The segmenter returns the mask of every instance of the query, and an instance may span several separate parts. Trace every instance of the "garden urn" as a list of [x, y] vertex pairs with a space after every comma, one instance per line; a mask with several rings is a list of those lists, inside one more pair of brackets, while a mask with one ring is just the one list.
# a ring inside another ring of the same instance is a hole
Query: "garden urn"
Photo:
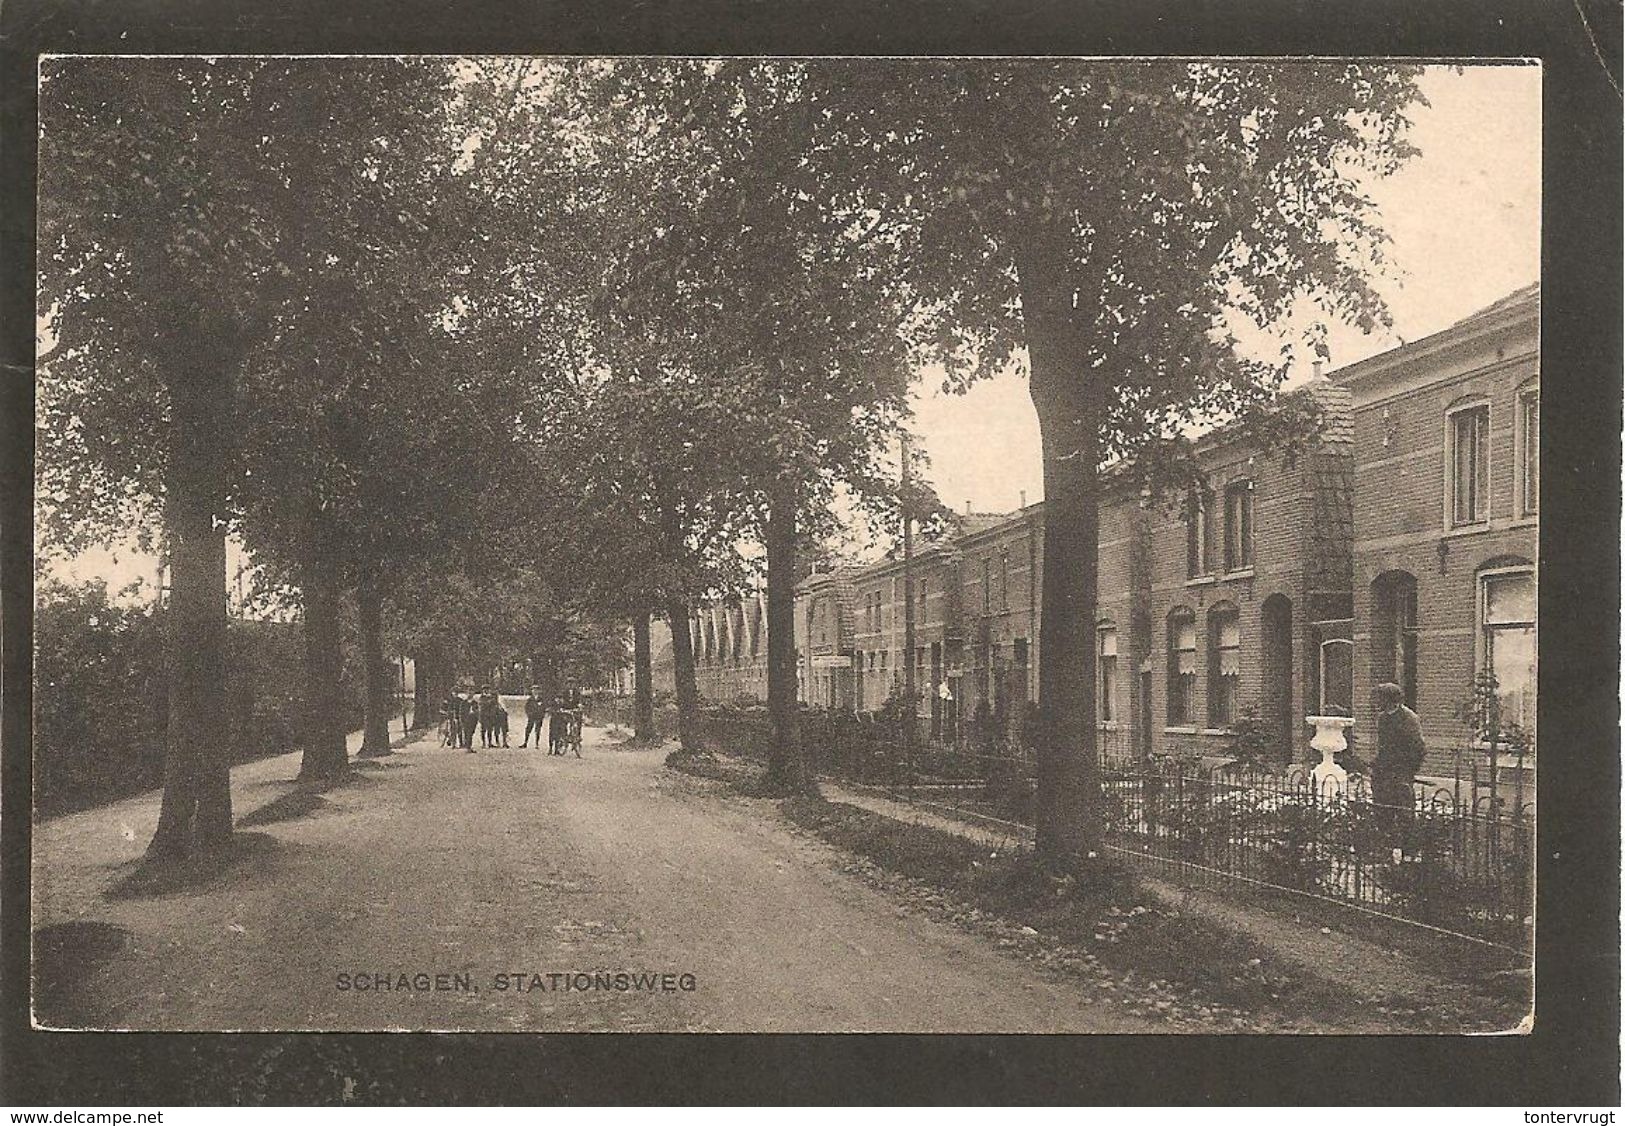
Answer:
[[1322, 759], [1311, 771], [1317, 796], [1327, 798], [1344, 796], [1347, 789], [1347, 771], [1335, 761], [1335, 754], [1347, 749], [1346, 730], [1354, 724], [1353, 718], [1345, 716], [1309, 716], [1306, 721], [1315, 726], [1315, 731], [1309, 746], [1320, 753]]

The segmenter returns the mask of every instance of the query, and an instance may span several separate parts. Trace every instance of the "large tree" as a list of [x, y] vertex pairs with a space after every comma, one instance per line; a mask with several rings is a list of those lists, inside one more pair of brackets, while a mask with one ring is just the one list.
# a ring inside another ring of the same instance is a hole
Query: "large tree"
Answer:
[[1364, 184], [1407, 158], [1405, 109], [1418, 98], [1414, 68], [1374, 64], [1141, 61], [975, 61], [803, 64], [819, 111], [819, 142], [806, 157], [813, 192], [859, 224], [874, 221], [898, 241], [901, 275], [923, 298], [918, 340], [948, 366], [949, 382], [960, 385], [1024, 359], [1043, 444], [1045, 511], [1037, 826], [1040, 853], [1066, 864], [1097, 849], [1100, 835], [1094, 701], [1099, 469], [1109, 459], [1129, 459], [1147, 474], [1164, 467], [1181, 431], [1219, 418], [1256, 416], [1274, 397], [1287, 363], [1249, 360], [1235, 347], [1234, 326], [1273, 324], [1307, 296], [1335, 315], [1369, 328], [1385, 314], [1368, 276], [1382, 265], [1384, 237]]
[[222, 67], [207, 59], [157, 60], [137, 66], [123, 59], [63, 58], [44, 63], [41, 73], [40, 312], [50, 341], [39, 378], [41, 527], [46, 536], [70, 548], [136, 531], [144, 547], [160, 532], [167, 549], [171, 587], [167, 665], [170, 719], [162, 810], [148, 854], [165, 858], [217, 847], [232, 830], [224, 698], [226, 609], [225, 534], [233, 515], [231, 476], [238, 382], [261, 325], [260, 295], [277, 282], [277, 230], [265, 219], [266, 183], [276, 183], [288, 151], [268, 144], [260, 124], [276, 114], [276, 60], [249, 60]]
[[[634, 137], [632, 166], [644, 183], [660, 186], [641, 201], [646, 220], [629, 238], [614, 309], [628, 336], [640, 334], [658, 350], [677, 402], [704, 399], [704, 417], [721, 419], [731, 440], [725, 477], [755, 517], [755, 536], [766, 548], [768, 592], [768, 694], [775, 735], [768, 779], [785, 792], [808, 786], [797, 730], [793, 598], [800, 571], [796, 549], [799, 528], [828, 504], [839, 484], [864, 492], [885, 491], [877, 464], [897, 431], [906, 396], [906, 356], [900, 332], [912, 309], [889, 264], [893, 244], [834, 211], [806, 188], [805, 161], [818, 116], [798, 70], [773, 63], [658, 63], [618, 63], [584, 99], [615, 138]], [[673, 620], [674, 648], [683, 660], [683, 627]]]

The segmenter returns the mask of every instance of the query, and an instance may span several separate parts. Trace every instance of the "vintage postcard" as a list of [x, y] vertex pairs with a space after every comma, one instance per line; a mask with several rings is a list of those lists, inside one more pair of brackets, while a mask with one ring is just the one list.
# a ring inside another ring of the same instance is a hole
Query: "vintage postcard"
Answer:
[[1154, 1033], [1516, 1033], [1533, 1027], [1539, 735], [1542, 65], [1528, 60], [141, 55], [39, 59], [31, 1013], [36, 1029], [163, 1031]]

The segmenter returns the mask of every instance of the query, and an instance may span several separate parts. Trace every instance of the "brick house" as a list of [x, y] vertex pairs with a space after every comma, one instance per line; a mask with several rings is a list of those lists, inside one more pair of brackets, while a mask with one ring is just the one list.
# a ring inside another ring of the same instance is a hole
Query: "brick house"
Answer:
[[798, 698], [812, 706], [836, 709], [851, 709], [854, 705], [853, 609], [855, 568], [840, 568], [833, 572], [814, 572], [797, 584], [795, 604], [795, 634], [798, 663]]
[[1372, 729], [1371, 686], [1386, 681], [1398, 683], [1421, 720], [1430, 750], [1422, 773], [1449, 778], [1472, 736], [1456, 714], [1479, 672], [1495, 673], [1504, 717], [1534, 735], [1535, 712], [1539, 478], [1539, 286], [1526, 287], [1434, 335], [1350, 366], [1334, 377], [1352, 393], [1356, 466], [1355, 483], [1353, 690], [1357, 728]]
[[[1308, 734], [1302, 718], [1321, 704], [1323, 640], [1335, 637], [1330, 676], [1345, 715], [1352, 686], [1345, 653], [1352, 633], [1349, 554], [1353, 480], [1347, 390], [1324, 379], [1301, 391], [1318, 401], [1324, 420], [1319, 441], [1289, 462], [1230, 432], [1219, 432], [1198, 443], [1195, 453], [1207, 486], [1180, 502], [1153, 500], [1124, 472], [1107, 472], [1100, 507], [1097, 649], [1097, 716], [1106, 746], [1124, 753], [1220, 754], [1244, 708], [1255, 712], [1281, 760], [1296, 757]], [[1042, 602], [1043, 506], [1037, 503], [1005, 516], [966, 514], [949, 540], [922, 548], [916, 555], [916, 681], [933, 736], [943, 736], [946, 706], [967, 720], [983, 701], [1014, 716], [1020, 704], [1037, 697]], [[846, 573], [852, 592], [852, 692], [846, 706], [874, 711], [902, 687], [902, 563], [890, 558]], [[821, 612], [798, 603], [798, 636]], [[808, 702], [828, 706], [830, 687], [819, 679]], [[816, 577], [824, 586], [803, 585], [803, 598], [832, 587], [830, 577]], [[840, 660], [827, 641], [817, 654]]]
[[1292, 457], [1262, 447], [1252, 438], [1220, 431], [1196, 443], [1201, 482], [1183, 498], [1146, 498], [1143, 510], [1143, 557], [1134, 604], [1142, 613], [1128, 655], [1140, 674], [1134, 705], [1141, 745], [1161, 753], [1208, 755], [1223, 753], [1237, 722], [1252, 713], [1279, 762], [1304, 758], [1305, 716], [1331, 707], [1349, 715], [1347, 666], [1334, 660], [1352, 631], [1349, 556], [1352, 515], [1352, 449], [1347, 390], [1319, 379], [1299, 392], [1316, 400], [1323, 420], [1318, 440]]
[[[855, 708], [860, 711], [877, 711], [902, 691], [905, 678], [905, 566], [899, 552], [859, 572], [853, 582], [858, 606], [854, 619], [854, 650], [859, 669]], [[915, 552], [913, 574], [915, 604], [915, 677], [919, 716], [923, 718], [940, 713], [938, 690], [959, 662], [956, 656], [963, 641], [963, 623], [956, 584], [948, 579], [958, 571], [958, 553], [947, 539], [921, 545]]]
[[942, 578], [957, 587], [964, 628], [957, 661], [951, 652], [949, 667], [960, 671], [954, 694], [962, 717], [970, 718], [984, 701], [989, 709], [1014, 714], [1018, 706], [1037, 697], [1036, 639], [1039, 623], [1043, 528], [1041, 503], [966, 531], [955, 541], [958, 557], [957, 573]]

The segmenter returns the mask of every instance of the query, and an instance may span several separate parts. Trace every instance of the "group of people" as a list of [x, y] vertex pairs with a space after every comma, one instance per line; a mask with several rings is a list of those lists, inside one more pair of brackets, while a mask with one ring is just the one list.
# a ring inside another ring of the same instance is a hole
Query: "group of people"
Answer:
[[[442, 746], [459, 747], [473, 753], [476, 730], [483, 748], [510, 747], [509, 715], [494, 687], [487, 685], [477, 690], [453, 691], [443, 700], [441, 720]], [[527, 747], [534, 731], [536, 748], [541, 746], [544, 724], [549, 730], [549, 754], [563, 755], [569, 747], [580, 757], [582, 716], [579, 691], [574, 689], [559, 695], [550, 708], [538, 687], [532, 686], [525, 703], [527, 724], [520, 748]], [[552, 717], [551, 725], [546, 722], [550, 713]]]
[[537, 748], [541, 746], [543, 728], [551, 711], [552, 721], [548, 724], [549, 754], [563, 755], [566, 748], [573, 748], [576, 756], [580, 758], [582, 713], [579, 690], [573, 689], [557, 697], [550, 710], [538, 688], [533, 686], [525, 704], [527, 727], [520, 747], [526, 747], [534, 730]]
[[508, 714], [494, 688], [488, 684], [476, 691], [466, 690], [450, 692], [442, 704], [442, 746], [454, 746], [473, 751], [476, 729], [482, 747], [509, 746]]

